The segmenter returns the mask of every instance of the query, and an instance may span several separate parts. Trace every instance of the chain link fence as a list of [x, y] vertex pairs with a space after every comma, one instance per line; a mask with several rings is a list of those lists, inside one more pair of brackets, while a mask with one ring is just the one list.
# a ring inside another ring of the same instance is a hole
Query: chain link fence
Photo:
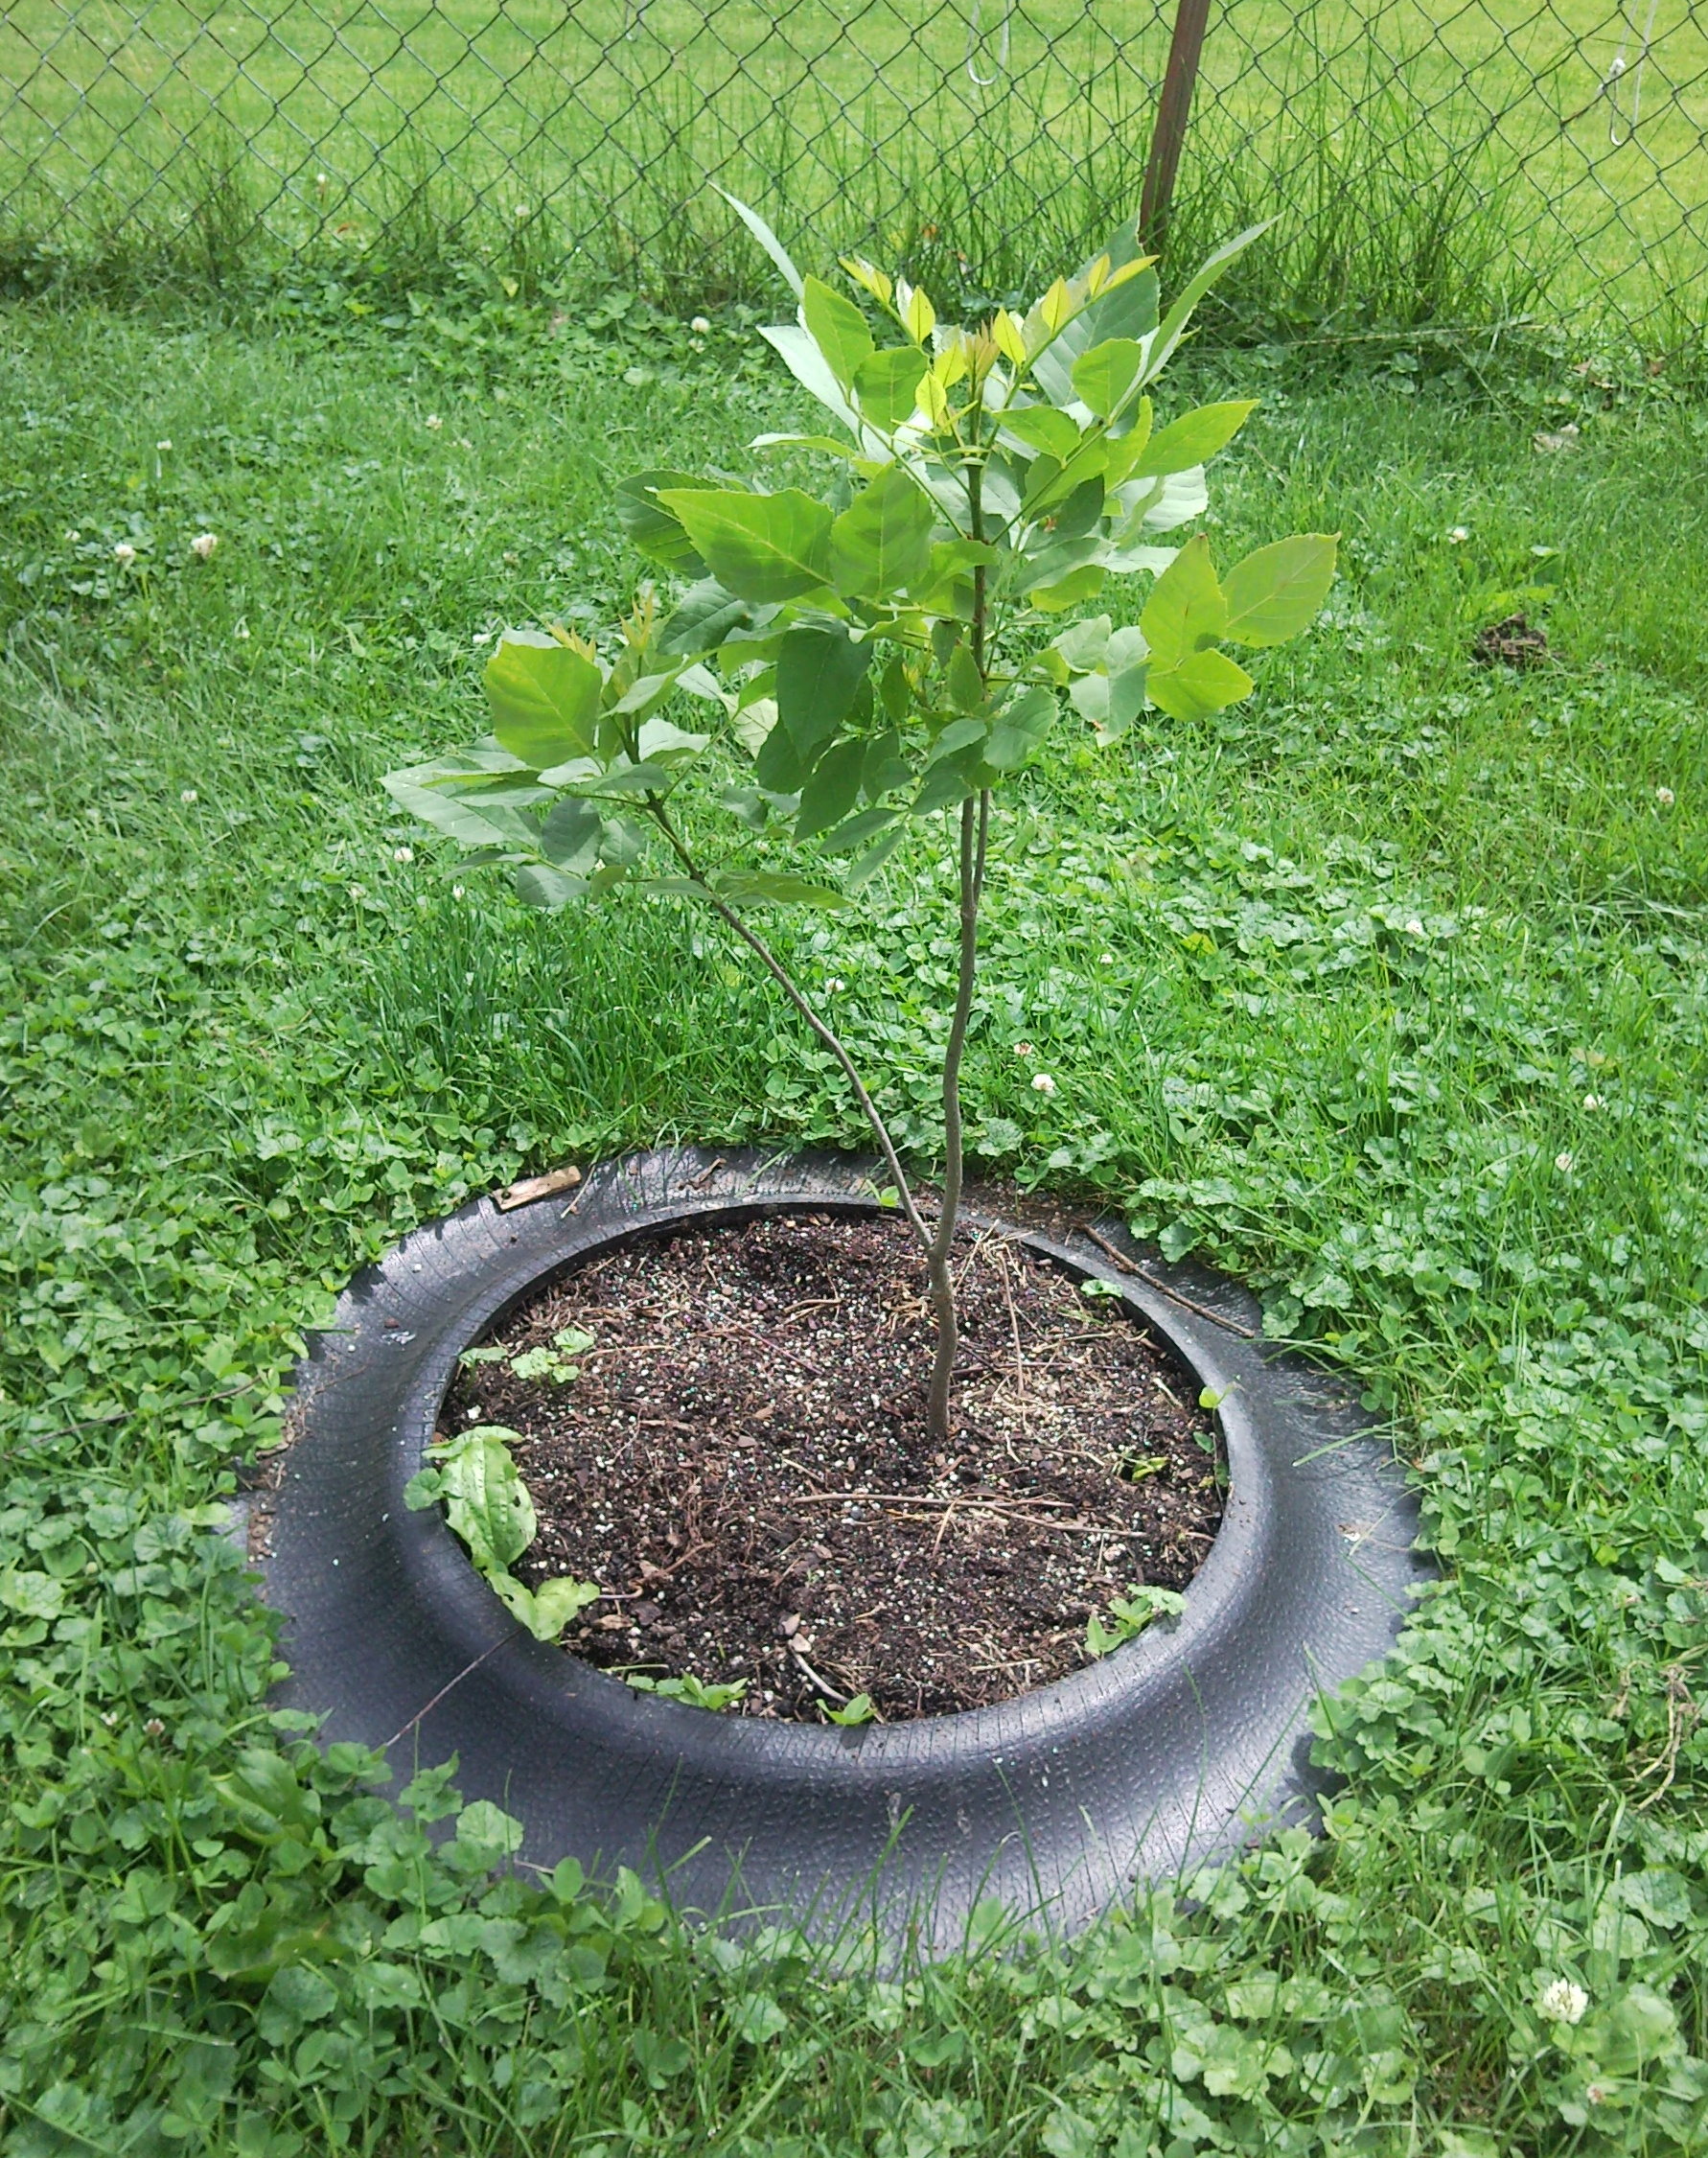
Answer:
[[965, 291], [1004, 292], [1100, 238], [1141, 200], [1179, 7], [1203, 26], [1202, 56], [1174, 88], [1191, 94], [1171, 203], [1170, 249], [1202, 248], [1242, 223], [1275, 218], [1232, 301], [1309, 324], [1338, 317], [1486, 325], [1523, 316], [1625, 332], [1654, 347], [1700, 336], [1708, 280], [1708, 18], [1694, 0], [1228, 0], [1205, 20], [1198, 0], [9, 0], [0, 22], [0, 242], [14, 264], [175, 246], [227, 261], [265, 246], [316, 257], [477, 254], [512, 282], [561, 273], [565, 258], [682, 302], [710, 298], [755, 274], [709, 178], [758, 203], [817, 260], [834, 245], [868, 245]]

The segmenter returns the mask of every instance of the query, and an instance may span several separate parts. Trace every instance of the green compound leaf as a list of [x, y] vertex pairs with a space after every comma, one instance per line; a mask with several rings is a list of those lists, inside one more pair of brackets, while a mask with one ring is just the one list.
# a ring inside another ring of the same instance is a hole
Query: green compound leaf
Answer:
[[1247, 696], [1254, 685], [1251, 676], [1225, 653], [1213, 648], [1189, 655], [1169, 669], [1150, 669], [1144, 685], [1151, 704], [1178, 721], [1199, 721]]
[[1272, 646], [1290, 639], [1307, 628], [1321, 610], [1334, 576], [1339, 535], [1299, 534], [1257, 550], [1235, 566], [1222, 584], [1228, 611], [1224, 636], [1249, 647]]
[[836, 519], [830, 533], [831, 578], [840, 593], [884, 598], [922, 583], [931, 571], [933, 532], [936, 521], [933, 505], [902, 465], [890, 465]]
[[1208, 539], [1199, 533], [1183, 547], [1153, 588], [1140, 620], [1154, 668], [1169, 668], [1191, 653], [1204, 651], [1226, 632], [1229, 607], [1212, 562]]
[[1136, 339], [1118, 336], [1092, 347], [1075, 360], [1072, 369], [1072, 383], [1078, 398], [1097, 418], [1108, 419], [1120, 409], [1142, 378], [1144, 362], [1143, 346]]
[[874, 340], [866, 317], [856, 304], [811, 274], [804, 281], [802, 307], [805, 326], [833, 375], [844, 388], [851, 387], [859, 365], [873, 352]]
[[658, 499], [659, 489], [693, 491], [712, 488], [713, 484], [688, 473], [667, 468], [653, 468], [624, 478], [616, 486], [614, 503], [618, 522], [637, 550], [675, 571], [693, 576], [704, 576], [705, 566], [677, 518], [662, 507]]
[[875, 352], [861, 362], [853, 379], [861, 416], [884, 433], [890, 433], [909, 420], [915, 410], [919, 389], [929, 366], [928, 355], [912, 345]]
[[494, 732], [500, 746], [537, 771], [596, 754], [595, 726], [605, 681], [597, 665], [587, 657], [539, 633], [508, 631], [485, 667], [483, 681], [494, 722]]
[[788, 489], [767, 496], [737, 490], [710, 492], [665, 490], [658, 499], [679, 520], [716, 578], [731, 594], [760, 604], [778, 603], [823, 587], [829, 582], [832, 511], [797, 489]]

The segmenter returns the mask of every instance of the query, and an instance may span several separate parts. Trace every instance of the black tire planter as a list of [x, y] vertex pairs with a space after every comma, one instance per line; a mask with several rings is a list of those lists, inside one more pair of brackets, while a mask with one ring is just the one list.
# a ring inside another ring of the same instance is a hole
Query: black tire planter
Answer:
[[484, 1199], [412, 1236], [354, 1283], [299, 1373], [294, 1442], [283, 1459], [266, 1564], [267, 1598], [286, 1613], [284, 1705], [324, 1716], [323, 1735], [386, 1749], [400, 1773], [457, 1755], [459, 1788], [499, 1804], [524, 1823], [523, 1860], [546, 1867], [570, 1854], [600, 1872], [623, 1863], [667, 1882], [680, 1909], [765, 1908], [825, 1934], [864, 1909], [893, 1938], [906, 1923], [937, 1948], [961, 1939], [970, 1911], [987, 1897], [1064, 1933], [1086, 1922], [1142, 1877], [1162, 1878], [1228, 1854], [1267, 1826], [1310, 1816], [1309, 1703], [1389, 1650], [1428, 1565], [1413, 1547], [1417, 1512], [1390, 1449], [1320, 1374], [1209, 1315], [1241, 1292], [1212, 1277], [1147, 1265], [1160, 1288], [1088, 1250], [1027, 1235], [1030, 1245], [1115, 1285], [1205, 1383], [1217, 1389], [1231, 1487], [1222, 1527], [1175, 1620], [1061, 1682], [984, 1711], [850, 1729], [723, 1717], [646, 1696], [525, 1634], [474, 1571], [437, 1510], [413, 1514], [403, 1504], [461, 1349], [549, 1275], [604, 1245], [685, 1221], [794, 1210], [876, 1212], [864, 1166], [843, 1160], [681, 1149], [647, 1153], [596, 1168], [579, 1189], [505, 1214]]

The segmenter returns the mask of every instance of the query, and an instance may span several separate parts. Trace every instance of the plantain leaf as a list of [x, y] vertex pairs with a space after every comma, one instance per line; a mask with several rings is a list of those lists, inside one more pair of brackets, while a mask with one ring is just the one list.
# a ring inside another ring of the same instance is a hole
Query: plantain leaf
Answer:
[[805, 327], [834, 376], [844, 388], [851, 387], [857, 368], [873, 352], [874, 340], [865, 315], [853, 302], [811, 274], [804, 281], [802, 307]]
[[1263, 647], [1286, 641], [1308, 627], [1323, 606], [1334, 575], [1339, 535], [1300, 534], [1254, 551], [1231, 570], [1223, 585], [1229, 609], [1225, 636], [1247, 646]]
[[533, 769], [540, 770], [598, 753], [595, 732], [605, 681], [595, 661], [538, 632], [507, 632], [485, 667], [482, 679], [493, 716], [493, 731], [500, 746]]
[[769, 495], [757, 495], [739, 490], [708, 492], [666, 490], [658, 497], [664, 507], [677, 516], [720, 584], [736, 596], [761, 604], [785, 601], [824, 586], [829, 581], [831, 511], [796, 488]]
[[477, 1426], [427, 1450], [438, 1467], [439, 1485], [450, 1528], [464, 1542], [478, 1570], [502, 1571], [530, 1545], [537, 1526], [533, 1504], [508, 1448], [518, 1435], [504, 1427]]
[[889, 597], [924, 581], [931, 569], [935, 509], [901, 464], [890, 464], [836, 519], [830, 534], [830, 574], [837, 591], [846, 596]]

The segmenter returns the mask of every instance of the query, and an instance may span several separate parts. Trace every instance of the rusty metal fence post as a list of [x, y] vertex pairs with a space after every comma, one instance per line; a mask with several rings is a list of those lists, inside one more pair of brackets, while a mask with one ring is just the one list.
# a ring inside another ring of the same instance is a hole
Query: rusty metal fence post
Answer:
[[1179, 0], [1143, 187], [1139, 224], [1142, 242], [1150, 251], [1162, 252], [1178, 167], [1189, 124], [1208, 18], [1210, 0]]

